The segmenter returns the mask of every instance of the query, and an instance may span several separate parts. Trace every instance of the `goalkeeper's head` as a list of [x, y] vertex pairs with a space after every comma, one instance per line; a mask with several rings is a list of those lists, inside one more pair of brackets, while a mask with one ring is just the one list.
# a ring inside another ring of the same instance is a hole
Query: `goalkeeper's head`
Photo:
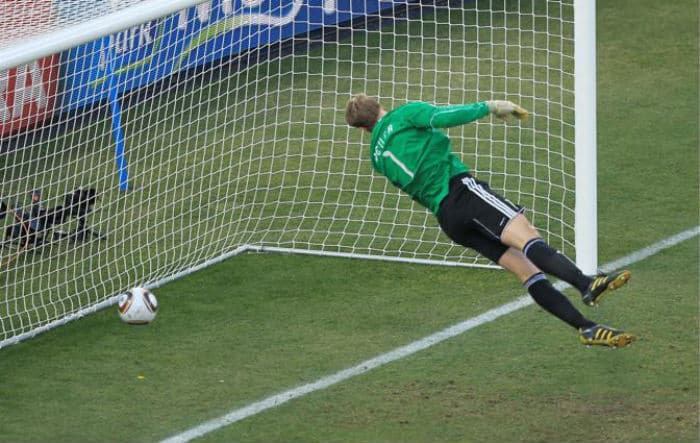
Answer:
[[347, 102], [345, 119], [348, 125], [371, 132], [378, 121], [386, 112], [375, 98], [363, 94], [359, 94], [354, 96]]

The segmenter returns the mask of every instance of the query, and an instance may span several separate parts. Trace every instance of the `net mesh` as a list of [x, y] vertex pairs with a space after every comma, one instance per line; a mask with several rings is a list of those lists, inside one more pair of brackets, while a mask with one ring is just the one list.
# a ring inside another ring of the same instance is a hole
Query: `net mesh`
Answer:
[[[209, 2], [0, 74], [2, 200], [7, 204], [3, 230], [0, 332], [2, 343], [60, 321], [82, 315], [130, 287], [161, 281], [243, 247], [483, 266], [487, 261], [452, 243], [440, 231], [434, 216], [370, 171], [368, 137], [344, 125], [344, 105], [351, 94], [361, 92], [377, 96], [387, 109], [417, 99], [440, 105], [509, 98], [531, 111], [529, 123], [508, 125], [489, 118], [448, 131], [456, 151], [480, 179], [490, 182], [493, 188], [527, 208], [527, 214], [552, 245], [572, 256], [574, 210], [573, 1], [545, 1], [393, 2], [367, 2], [359, 14], [357, 1], [277, 1]], [[57, 20], [67, 10], [88, 4], [85, 14], [129, 6], [130, 2], [93, 2], [3, 2], [23, 23], [0, 37], [2, 43], [73, 23]], [[34, 7], [49, 8], [51, 20], [40, 19], [24, 25]], [[90, 198], [89, 189], [96, 189], [97, 200]]]
[[126, 9], [145, 0], [1, 0], [0, 5], [0, 49], [7, 47], [24, 39], [30, 39], [66, 28], [78, 26], [100, 16], [106, 15]]

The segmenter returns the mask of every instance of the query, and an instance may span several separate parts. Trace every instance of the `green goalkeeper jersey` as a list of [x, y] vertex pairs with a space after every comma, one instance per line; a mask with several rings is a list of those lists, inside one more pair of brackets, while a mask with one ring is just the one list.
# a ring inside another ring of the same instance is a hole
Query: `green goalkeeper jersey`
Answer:
[[462, 105], [439, 107], [421, 102], [411, 102], [391, 110], [381, 118], [372, 131], [370, 150], [372, 166], [379, 173], [387, 177], [389, 181], [407, 193], [415, 200], [437, 215], [440, 203], [448, 192], [450, 177], [470, 170], [459, 158], [452, 153], [450, 139], [439, 128], [446, 128], [465, 124], [486, 116], [490, 110], [485, 102]]

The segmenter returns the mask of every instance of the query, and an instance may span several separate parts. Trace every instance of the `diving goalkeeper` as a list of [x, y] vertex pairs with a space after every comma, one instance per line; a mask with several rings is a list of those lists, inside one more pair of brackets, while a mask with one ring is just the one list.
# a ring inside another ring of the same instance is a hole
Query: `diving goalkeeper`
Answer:
[[451, 150], [451, 141], [440, 129], [466, 124], [491, 114], [502, 119], [510, 118], [525, 119], [528, 115], [526, 110], [509, 101], [488, 101], [462, 105], [439, 107], [421, 102], [410, 102], [387, 112], [375, 98], [360, 93], [349, 100], [346, 107], [346, 121], [349, 125], [371, 133], [370, 156], [373, 168], [416, 201], [435, 214], [442, 230], [456, 243], [473, 249], [517, 276], [537, 304], [578, 331], [580, 343], [623, 348], [635, 340], [635, 336], [620, 330], [596, 323], [584, 317], [567, 298], [548, 281], [545, 274], [549, 274], [567, 282], [580, 291], [584, 304], [595, 306], [607, 291], [619, 288], [629, 280], [631, 273], [625, 270], [606, 275], [587, 276], [563, 254], [549, 246], [524, 215], [524, 209], [491, 190], [488, 184], [473, 177], [468, 168]]

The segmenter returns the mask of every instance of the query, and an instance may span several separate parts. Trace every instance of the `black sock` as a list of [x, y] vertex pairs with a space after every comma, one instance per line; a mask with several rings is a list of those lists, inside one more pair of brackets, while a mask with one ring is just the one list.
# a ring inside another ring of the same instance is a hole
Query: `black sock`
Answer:
[[571, 326], [578, 329], [579, 328], [585, 329], [596, 324], [585, 318], [571, 303], [565, 295], [552, 286], [543, 273], [537, 273], [531, 277], [524, 284], [529, 293], [536, 302], [544, 309]]
[[570, 260], [558, 251], [549, 246], [542, 238], [536, 238], [529, 241], [523, 249], [523, 253], [527, 256], [530, 261], [547, 274], [552, 275], [570, 284], [579, 290], [583, 294], [588, 288], [593, 279], [582, 273], [580, 269]]

